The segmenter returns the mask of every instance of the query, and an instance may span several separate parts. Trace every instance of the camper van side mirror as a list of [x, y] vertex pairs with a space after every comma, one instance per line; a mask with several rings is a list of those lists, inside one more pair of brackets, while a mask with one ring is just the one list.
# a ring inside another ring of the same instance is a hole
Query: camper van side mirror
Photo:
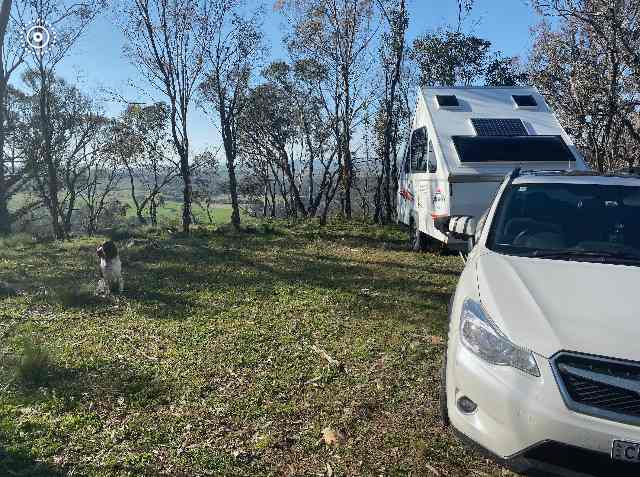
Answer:
[[437, 171], [437, 166], [433, 158], [429, 159], [427, 168], [429, 173], [436, 173]]

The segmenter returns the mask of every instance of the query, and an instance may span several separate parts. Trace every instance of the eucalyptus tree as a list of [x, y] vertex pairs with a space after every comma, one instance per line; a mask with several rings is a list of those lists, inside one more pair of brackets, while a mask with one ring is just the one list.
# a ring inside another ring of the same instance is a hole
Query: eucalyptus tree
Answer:
[[[34, 191], [46, 206], [53, 224], [57, 224], [55, 238], [65, 238], [70, 233], [78, 199], [86, 186], [85, 171], [87, 164], [92, 162], [103, 146], [98, 136], [107, 122], [97, 104], [77, 88], [60, 78], [47, 79], [45, 100], [47, 119], [42, 118], [42, 106], [41, 79], [39, 71], [29, 70], [24, 74], [24, 82], [27, 86], [25, 114], [19, 144], [29, 168], [29, 179]], [[43, 121], [48, 135], [46, 157], [43, 156]]]
[[[176, 157], [170, 130], [170, 107], [165, 103], [156, 103], [151, 105], [129, 105], [111, 126], [111, 141], [109, 147], [128, 177], [130, 196], [135, 208], [136, 216], [140, 224], [148, 224], [147, 216], [153, 226], [157, 225], [157, 210], [164, 189], [180, 176], [180, 159]], [[193, 163], [189, 166], [193, 170]]]
[[56, 71], [59, 64], [69, 53], [101, 10], [107, 5], [105, 0], [24, 0], [24, 7], [16, 13], [18, 20], [24, 29], [30, 24], [38, 30], [39, 35], [28, 39], [29, 54], [25, 56], [29, 79], [29, 86], [38, 99], [36, 105], [37, 132], [39, 136], [37, 144], [37, 151], [32, 157], [34, 165], [32, 178], [37, 181], [41, 196], [50, 216], [53, 235], [58, 239], [66, 238], [68, 231], [65, 225], [69, 212], [64, 210], [60, 197], [65, 187], [60, 178], [60, 158], [57, 152], [54, 137], [57, 133], [54, 126], [56, 112], [52, 101], [56, 100], [61, 91], [53, 91], [54, 87], [63, 85], [56, 77]]
[[194, 93], [201, 81], [204, 73], [206, 53], [210, 37], [209, 16], [216, 10], [205, 0], [135, 0], [125, 4], [123, 29], [127, 40], [124, 51], [151, 87], [163, 96], [169, 107], [169, 118], [173, 145], [179, 159], [179, 173], [183, 183], [182, 226], [185, 233], [189, 233], [193, 215], [191, 210], [193, 197], [191, 154], [189, 127], [189, 118], [194, 105]]
[[332, 82], [331, 105], [337, 120], [334, 129], [338, 161], [340, 165], [340, 176], [342, 200], [342, 211], [345, 217], [350, 219], [352, 215], [352, 191], [355, 175], [353, 152], [353, 139], [356, 126], [371, 97], [369, 71], [372, 67], [373, 60], [369, 52], [369, 47], [373, 44], [378, 30], [379, 18], [374, 0], [285, 0], [278, 4], [287, 17], [291, 25], [288, 46], [294, 59], [312, 59], [323, 65]]
[[[543, 2], [535, 0], [534, 4], [545, 20], [535, 29], [534, 44], [530, 64], [532, 79], [559, 115], [564, 126], [570, 130], [576, 142], [594, 168], [601, 171], [637, 164], [639, 159], [640, 127], [640, 3], [636, 1], [578, 0], [552, 0]], [[553, 17], [553, 21], [547, 21], [547, 17]]]
[[377, 124], [380, 138], [379, 154], [381, 166], [378, 174], [374, 201], [375, 205], [374, 220], [379, 223], [391, 223], [395, 212], [395, 179], [397, 175], [397, 151], [399, 142], [402, 135], [402, 123], [407, 120], [408, 110], [403, 101], [402, 89], [406, 86], [408, 75], [406, 69], [406, 34], [409, 24], [409, 18], [405, 0], [394, 0], [385, 2], [380, 1], [380, 8], [382, 12], [385, 26], [383, 31], [379, 48], [379, 53], [383, 86], [381, 97]]
[[83, 226], [86, 233], [92, 235], [97, 232], [102, 219], [107, 213], [110, 205], [116, 202], [114, 195], [123, 178], [122, 169], [117, 157], [110, 148], [112, 139], [109, 121], [105, 118], [99, 132], [92, 141], [93, 150], [81, 163], [79, 168], [81, 175], [78, 197], [84, 205], [83, 212]]
[[298, 125], [294, 107], [289, 95], [283, 88], [271, 83], [266, 83], [253, 88], [248, 95], [246, 105], [240, 118], [239, 126], [245, 154], [255, 157], [258, 162], [262, 161], [271, 168], [272, 176], [279, 181], [279, 171], [286, 182], [293, 205], [292, 212], [305, 218], [308, 214], [307, 208], [304, 202], [300, 179], [296, 173], [296, 163], [294, 155], [289, 147], [298, 141]]
[[260, 19], [263, 13], [260, 9], [246, 13], [246, 3], [242, 0], [212, 0], [207, 18], [208, 31], [206, 55], [206, 77], [200, 86], [200, 90], [204, 106], [214, 109], [211, 115], [221, 134], [229, 183], [229, 191], [232, 208], [231, 222], [235, 228], [239, 228], [241, 220], [238, 188], [239, 134], [238, 120], [246, 104], [246, 96], [249, 90], [252, 77], [257, 66], [263, 59], [265, 54]]
[[[11, 225], [16, 215], [9, 212], [9, 200], [24, 186], [24, 170], [17, 171], [8, 167], [9, 161], [15, 167], [15, 162], [5, 155], [5, 144], [10, 127], [10, 106], [8, 100], [10, 95], [9, 82], [13, 74], [23, 62], [26, 51], [23, 45], [21, 25], [15, 19], [15, 12], [24, 7], [23, 1], [15, 3], [11, 0], [3, 0], [0, 6], [0, 53], [0, 235], [8, 234], [11, 230]], [[14, 10], [14, 19], [10, 16]]]

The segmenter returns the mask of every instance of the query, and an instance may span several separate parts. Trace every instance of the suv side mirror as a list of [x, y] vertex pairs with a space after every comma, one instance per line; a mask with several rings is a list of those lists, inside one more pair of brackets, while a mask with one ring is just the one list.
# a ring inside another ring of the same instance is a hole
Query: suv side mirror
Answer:
[[475, 241], [475, 237], [477, 226], [475, 218], [471, 216], [458, 215], [460, 216], [445, 216], [434, 219], [435, 228], [444, 234], [449, 235], [457, 239]]

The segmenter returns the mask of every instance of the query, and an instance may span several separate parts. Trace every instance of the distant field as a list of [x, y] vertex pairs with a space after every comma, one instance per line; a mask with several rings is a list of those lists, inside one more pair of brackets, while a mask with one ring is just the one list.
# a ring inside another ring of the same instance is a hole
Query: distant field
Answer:
[[[181, 201], [175, 200], [165, 200], [163, 206], [158, 209], [158, 220], [162, 223], [180, 222], [182, 214], [182, 205]], [[230, 204], [219, 203], [215, 205], [212, 215], [215, 224], [229, 223], [232, 209]], [[120, 190], [115, 193], [115, 197], [123, 203], [131, 205], [127, 212], [127, 219], [135, 219], [136, 215], [134, 205], [128, 190]], [[206, 211], [193, 203], [193, 213], [200, 224], [207, 224], [209, 221]]]
[[[163, 223], [180, 222], [182, 217], [182, 203], [175, 201], [166, 201], [163, 206], [158, 209], [158, 218], [159, 222]], [[226, 204], [218, 204], [212, 211], [212, 217], [215, 224], [229, 223], [232, 210], [231, 206]], [[199, 223], [204, 224], [210, 222], [206, 211], [194, 204], [193, 207], [193, 213]], [[126, 202], [133, 206], [127, 212], [127, 219], [136, 217], [135, 209], [130, 198]]]
[[[161, 224], [177, 224], [181, 222], [182, 214], [182, 202], [174, 200], [166, 200], [163, 206], [158, 209], [158, 219]], [[212, 211], [213, 224], [224, 224], [230, 222], [232, 209], [230, 204], [220, 203], [215, 205]], [[119, 190], [113, 196], [123, 203], [131, 206], [127, 211], [126, 219], [130, 222], [135, 222], [136, 214], [130, 194], [127, 190]], [[193, 203], [193, 213], [199, 224], [209, 224], [209, 219], [206, 211], [197, 205]], [[9, 207], [14, 210], [26, 204], [29, 197], [25, 194], [18, 194], [12, 200]], [[249, 216], [244, 213], [240, 214], [244, 220], [252, 220]], [[78, 201], [77, 206], [82, 207], [82, 201]], [[47, 213], [43, 210], [43, 214]]]

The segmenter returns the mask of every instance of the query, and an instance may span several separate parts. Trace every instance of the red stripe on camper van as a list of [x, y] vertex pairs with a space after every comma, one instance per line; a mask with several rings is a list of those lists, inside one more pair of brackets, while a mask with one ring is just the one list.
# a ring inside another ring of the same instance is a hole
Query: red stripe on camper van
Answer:
[[400, 191], [400, 195], [407, 200], [412, 201], [414, 200], [412, 193], [405, 189], [403, 189]]

